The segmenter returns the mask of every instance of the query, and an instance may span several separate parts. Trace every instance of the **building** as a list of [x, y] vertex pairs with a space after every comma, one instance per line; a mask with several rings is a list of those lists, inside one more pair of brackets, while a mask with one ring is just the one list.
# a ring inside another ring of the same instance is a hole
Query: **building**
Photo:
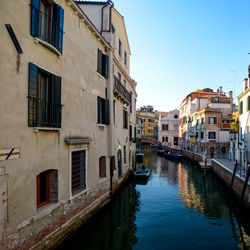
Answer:
[[159, 128], [160, 134], [159, 139], [162, 143], [162, 145], [163, 145], [171, 147], [178, 147], [178, 142], [179, 124], [179, 110], [176, 109], [168, 112], [159, 112]]
[[[243, 171], [245, 173], [250, 162], [250, 87], [249, 83], [250, 73], [250, 65], [248, 68], [248, 78], [243, 79], [243, 89], [242, 93], [238, 96], [238, 117], [236, 116], [236, 129], [235, 133], [232, 133], [231, 138], [231, 155], [230, 160], [234, 162], [236, 159], [240, 165], [240, 167]], [[238, 124], [238, 129], [237, 127]]]
[[159, 114], [157, 110], [154, 110], [153, 106], [147, 105], [149, 106], [144, 106], [137, 110], [137, 117], [140, 117], [145, 123], [145, 137], [147, 137], [158, 140], [158, 128], [159, 118]]
[[209, 89], [198, 90], [189, 94], [183, 101], [180, 108], [180, 117], [179, 136], [181, 141], [180, 143], [181, 147], [192, 151], [196, 153], [200, 153], [210, 157], [227, 157], [229, 153], [229, 133], [231, 129], [231, 123], [233, 122], [232, 115], [234, 106], [233, 103], [232, 92], [230, 91], [228, 97], [222, 90], [222, 86], [214, 93], [213, 90]]
[[0, 148], [0, 248], [19, 248], [28, 249], [32, 247], [51, 247], [70, 230], [78, 226], [97, 209], [109, 201], [111, 195], [125, 179], [134, 162], [136, 149], [134, 143], [136, 120], [136, 83], [130, 78], [130, 50], [124, 20], [111, 1], [103, 2], [75, 2], [71, 0], [54, 1], [27, 0], [15, 2], [0, 1], [0, 14], [6, 25], [0, 31], [1, 38], [0, 43], [1, 80], [0, 85], [0, 129], [1, 133]]
[[145, 119], [142, 115], [138, 114], [136, 116], [136, 138], [141, 138], [145, 137]]

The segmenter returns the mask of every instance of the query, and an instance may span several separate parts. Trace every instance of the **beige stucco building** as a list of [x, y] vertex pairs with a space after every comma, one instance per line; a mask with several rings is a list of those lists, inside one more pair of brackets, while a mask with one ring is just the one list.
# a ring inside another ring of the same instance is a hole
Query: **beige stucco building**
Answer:
[[0, 129], [1, 133], [0, 148], [0, 247], [11, 249], [19, 247], [27, 249], [33, 246], [44, 248], [51, 246], [68, 230], [78, 226], [88, 215], [108, 201], [111, 194], [126, 177], [134, 162], [135, 147], [134, 143], [136, 120], [136, 84], [129, 75], [130, 57], [130, 50], [123, 17], [118, 12], [110, 1], [96, 4], [78, 4], [71, 0], [55, 1], [27, 0], [23, 1], [0, 1], [0, 19], [2, 24], [6, 24], [0, 31], [0, 66]]

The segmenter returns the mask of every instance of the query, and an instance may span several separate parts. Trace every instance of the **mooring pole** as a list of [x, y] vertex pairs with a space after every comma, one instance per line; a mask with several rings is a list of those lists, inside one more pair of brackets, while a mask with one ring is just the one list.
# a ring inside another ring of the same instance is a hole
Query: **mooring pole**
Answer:
[[244, 197], [245, 191], [248, 184], [248, 182], [250, 174], [250, 167], [248, 167], [248, 169], [246, 177], [243, 188], [239, 202], [236, 212], [238, 213], [240, 209], [241, 204]]
[[231, 194], [232, 190], [232, 186], [233, 186], [235, 176], [238, 165], [239, 165], [237, 159], [234, 163], [234, 169], [231, 182], [229, 193], [228, 198], [229, 201]]

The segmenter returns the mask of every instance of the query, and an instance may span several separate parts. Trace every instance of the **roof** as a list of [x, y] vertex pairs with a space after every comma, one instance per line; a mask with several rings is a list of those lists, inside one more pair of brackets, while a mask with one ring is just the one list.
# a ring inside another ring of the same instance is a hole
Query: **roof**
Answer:
[[103, 5], [111, 1], [89, 1], [79, 0], [75, 0], [76, 3], [85, 4], [92, 4], [99, 5]]

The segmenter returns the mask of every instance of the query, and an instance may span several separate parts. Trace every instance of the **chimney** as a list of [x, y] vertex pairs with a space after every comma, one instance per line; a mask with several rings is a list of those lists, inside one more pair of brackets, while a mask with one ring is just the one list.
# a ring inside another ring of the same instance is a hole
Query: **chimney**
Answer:
[[229, 96], [230, 104], [233, 104], [233, 92], [231, 91], [229, 91]]
[[219, 92], [222, 93], [222, 86], [219, 87]]
[[244, 78], [243, 81], [243, 91], [247, 89], [248, 87], [248, 78]]

